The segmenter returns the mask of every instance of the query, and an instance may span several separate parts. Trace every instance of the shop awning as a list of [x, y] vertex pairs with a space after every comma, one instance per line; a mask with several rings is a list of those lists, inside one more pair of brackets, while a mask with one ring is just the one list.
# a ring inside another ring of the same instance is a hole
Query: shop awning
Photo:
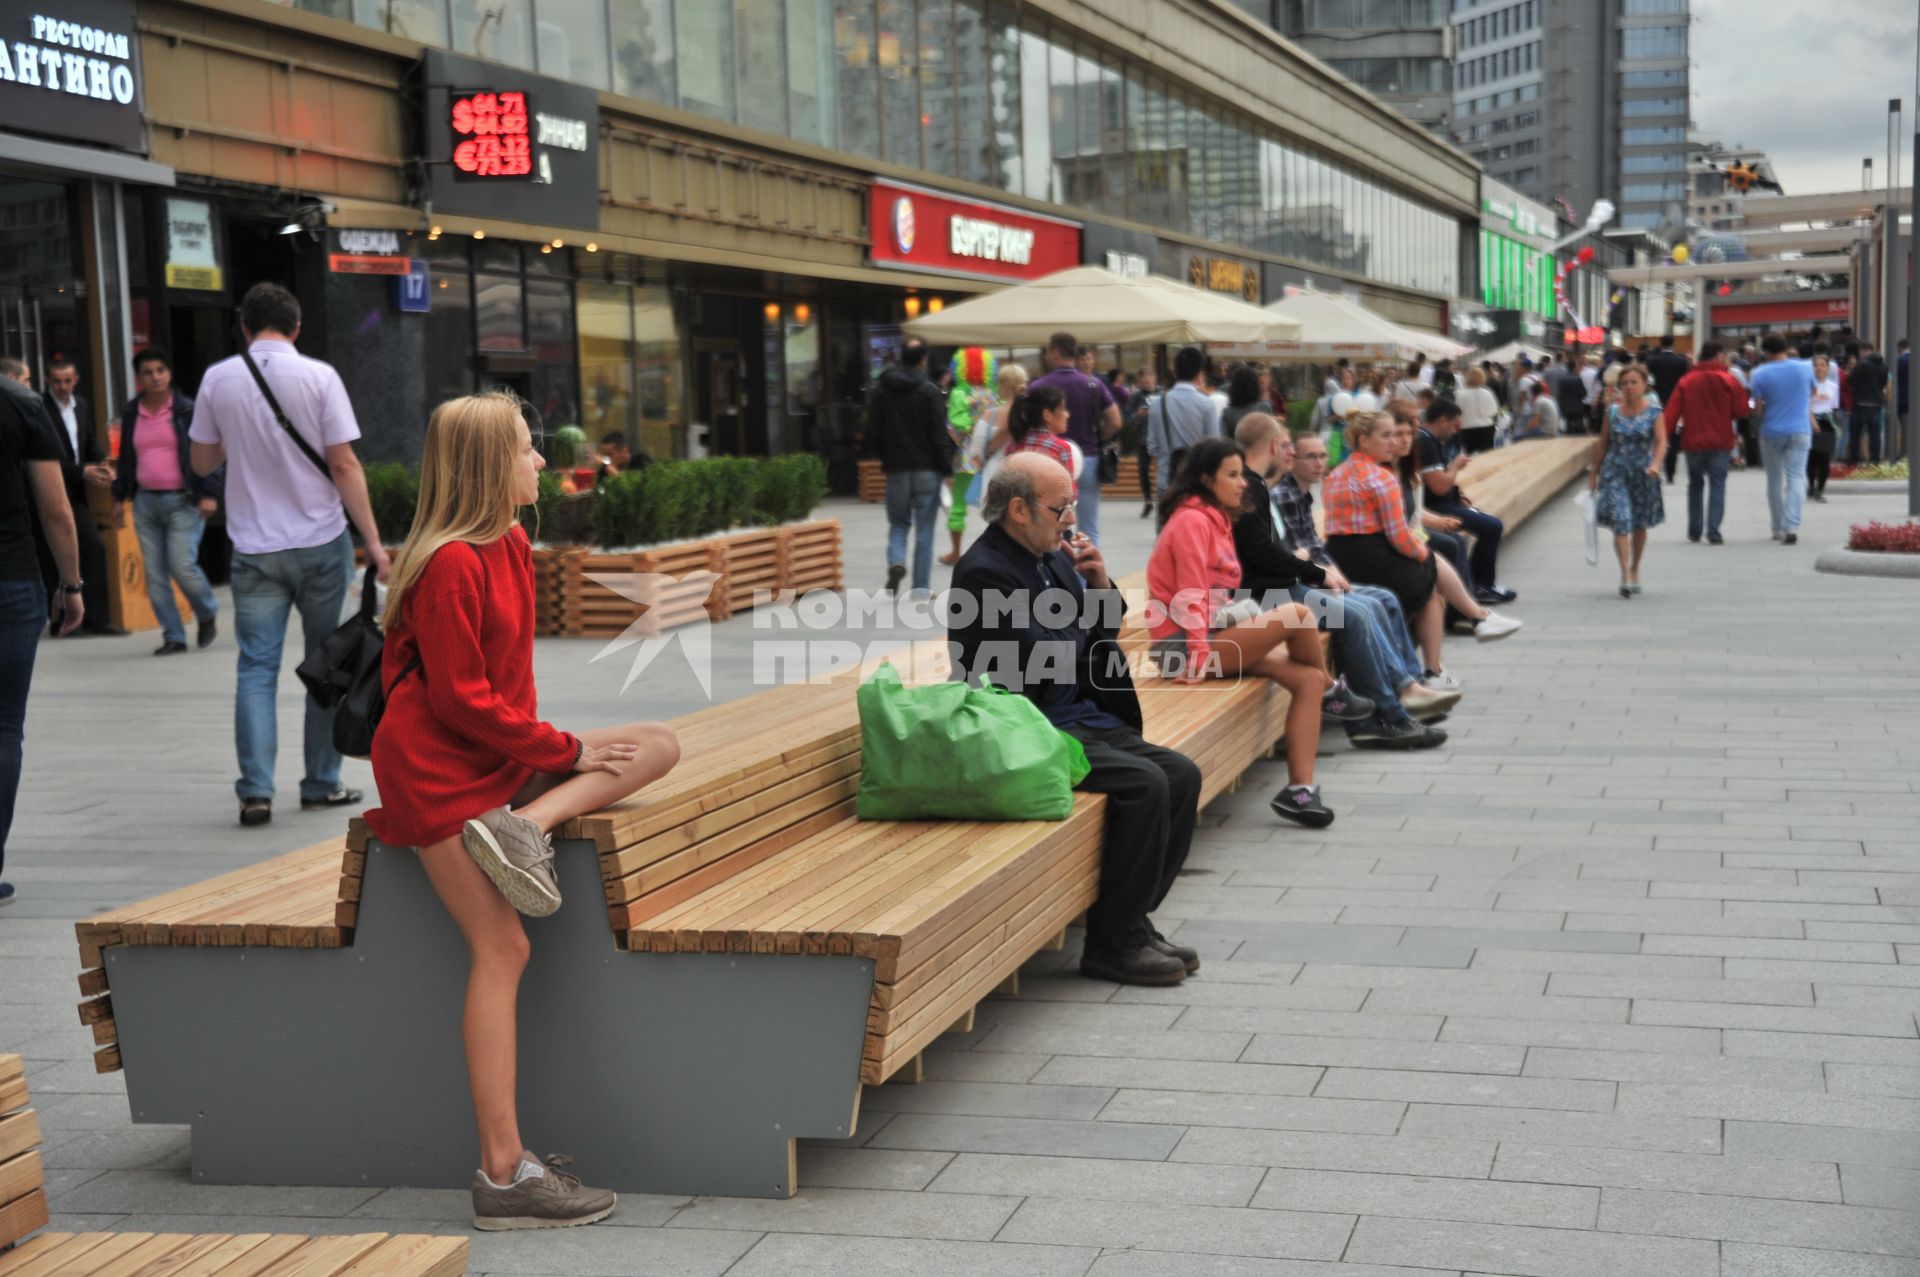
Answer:
[[904, 324], [907, 333], [938, 345], [1043, 346], [1052, 334], [1066, 330], [1083, 343], [1195, 343], [1262, 340], [1298, 335], [1294, 325], [1243, 302], [1157, 277], [1125, 278], [1097, 266], [1076, 267], [963, 302]]
[[69, 145], [0, 132], [0, 154], [10, 163], [66, 174], [81, 174], [109, 180], [166, 187], [176, 186], [175, 171], [169, 166], [117, 151], [100, 148]]

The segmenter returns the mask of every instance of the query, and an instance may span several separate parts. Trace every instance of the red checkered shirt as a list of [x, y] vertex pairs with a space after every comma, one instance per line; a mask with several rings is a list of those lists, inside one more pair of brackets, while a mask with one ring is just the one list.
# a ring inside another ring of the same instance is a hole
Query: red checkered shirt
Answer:
[[1429, 548], [1414, 535], [1406, 522], [1398, 480], [1388, 468], [1363, 453], [1355, 453], [1325, 477], [1321, 496], [1325, 537], [1384, 533], [1399, 552], [1414, 560], [1425, 560]]
[[1008, 445], [1005, 451], [1009, 455], [1026, 451], [1044, 452], [1058, 460], [1072, 478], [1073, 472], [1073, 451], [1065, 437], [1056, 435], [1042, 428], [1036, 428], [1029, 431], [1021, 438]]

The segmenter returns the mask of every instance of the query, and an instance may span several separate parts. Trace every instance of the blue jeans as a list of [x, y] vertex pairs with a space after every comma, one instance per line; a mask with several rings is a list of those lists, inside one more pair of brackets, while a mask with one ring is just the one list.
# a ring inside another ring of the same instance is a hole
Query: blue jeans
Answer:
[[912, 589], [930, 593], [936, 522], [940, 522], [939, 491], [945, 480], [934, 470], [894, 471], [886, 475], [885, 504], [889, 523], [888, 566], [906, 564], [908, 531], [911, 524], [914, 535]]
[[1687, 534], [1689, 540], [1698, 541], [1703, 534], [1703, 488], [1705, 500], [1704, 532], [1715, 540], [1720, 539], [1725, 502], [1726, 483], [1733, 454], [1728, 451], [1690, 451], [1684, 453], [1688, 475], [1687, 500], [1688, 517]]
[[1760, 442], [1766, 477], [1769, 508], [1772, 530], [1778, 533], [1796, 533], [1800, 524], [1806, 487], [1806, 469], [1811, 439], [1808, 433], [1763, 436]]
[[1077, 489], [1075, 519], [1075, 529], [1085, 534], [1097, 547], [1099, 540], [1100, 488], [1098, 472], [1099, 449], [1095, 449], [1085, 455]]
[[48, 623], [48, 597], [38, 577], [0, 580], [0, 870], [4, 870], [4, 857], [22, 770], [24, 721], [39, 636]]
[[1377, 704], [1380, 718], [1391, 725], [1411, 721], [1398, 699], [1398, 691], [1417, 678], [1418, 670], [1409, 671], [1393, 642], [1393, 626], [1405, 642], [1406, 626], [1396, 599], [1389, 613], [1376, 596], [1355, 591], [1339, 594], [1296, 585], [1291, 591], [1296, 601], [1320, 610], [1322, 598], [1331, 599], [1343, 611], [1342, 624], [1331, 629], [1335, 654], [1353, 690]]
[[214, 619], [217, 608], [212, 588], [198, 564], [197, 557], [205, 525], [195, 499], [182, 492], [148, 492], [136, 492], [133, 505], [134, 524], [144, 563], [147, 594], [166, 641], [184, 644], [186, 637], [169, 579], [179, 585], [198, 621]]
[[1883, 405], [1855, 406], [1851, 411], [1851, 423], [1845, 456], [1848, 462], [1856, 463], [1866, 460], [1877, 463], [1882, 459], [1881, 438], [1885, 409]]
[[[306, 654], [310, 654], [341, 624], [343, 603], [355, 573], [351, 536], [344, 530], [337, 539], [322, 545], [258, 555], [234, 554], [231, 564], [235, 630], [239, 651], [235, 721], [236, 746], [241, 775], [235, 787], [240, 799], [273, 797], [277, 746], [276, 702], [283, 647], [290, 610], [299, 609]], [[304, 739], [305, 773], [299, 790], [304, 801], [323, 798], [338, 789], [341, 757], [332, 744], [333, 710], [321, 708], [309, 695], [306, 700]]]

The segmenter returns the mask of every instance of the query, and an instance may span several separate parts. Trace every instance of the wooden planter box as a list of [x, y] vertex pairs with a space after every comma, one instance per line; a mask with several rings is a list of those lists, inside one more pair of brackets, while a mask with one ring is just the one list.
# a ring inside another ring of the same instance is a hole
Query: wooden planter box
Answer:
[[1140, 467], [1144, 464], [1149, 464], [1149, 459], [1140, 454], [1121, 456], [1116, 481], [1101, 486], [1100, 491], [1102, 498], [1131, 498], [1140, 496]]
[[880, 503], [885, 501], [885, 486], [886, 478], [878, 459], [864, 459], [857, 462], [858, 480], [858, 496], [861, 501], [871, 503]]
[[[644, 616], [664, 631], [702, 619], [721, 620], [752, 608], [758, 591], [842, 589], [841, 530], [838, 520], [825, 520], [735, 533], [665, 547], [608, 554], [571, 546], [536, 551], [536, 608], [550, 608], [555, 627], [537, 632], [578, 637], [616, 637]], [[657, 574], [676, 579], [667, 583], [639, 583], [624, 592], [592, 579], [595, 575], [632, 575]], [[551, 583], [552, 601], [541, 591], [544, 583]]]

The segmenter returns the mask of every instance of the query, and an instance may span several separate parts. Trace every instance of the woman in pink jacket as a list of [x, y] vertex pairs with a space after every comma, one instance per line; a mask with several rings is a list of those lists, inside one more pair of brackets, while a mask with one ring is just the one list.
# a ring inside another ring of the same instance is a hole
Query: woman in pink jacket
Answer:
[[[1159, 504], [1162, 526], [1146, 570], [1151, 601], [1147, 625], [1161, 673], [1184, 682], [1255, 675], [1273, 680], [1291, 694], [1284, 735], [1289, 782], [1270, 803], [1276, 815], [1316, 829], [1332, 824], [1333, 814], [1320, 800], [1313, 772], [1326, 693], [1337, 685], [1325, 669], [1324, 649], [1315, 618], [1305, 606], [1289, 601], [1267, 610], [1252, 598], [1233, 598], [1242, 581], [1231, 525], [1242, 510], [1246, 487], [1243, 451], [1230, 439], [1210, 437], [1193, 446]], [[1326, 711], [1339, 719], [1370, 717], [1374, 704], [1348, 692]]]

